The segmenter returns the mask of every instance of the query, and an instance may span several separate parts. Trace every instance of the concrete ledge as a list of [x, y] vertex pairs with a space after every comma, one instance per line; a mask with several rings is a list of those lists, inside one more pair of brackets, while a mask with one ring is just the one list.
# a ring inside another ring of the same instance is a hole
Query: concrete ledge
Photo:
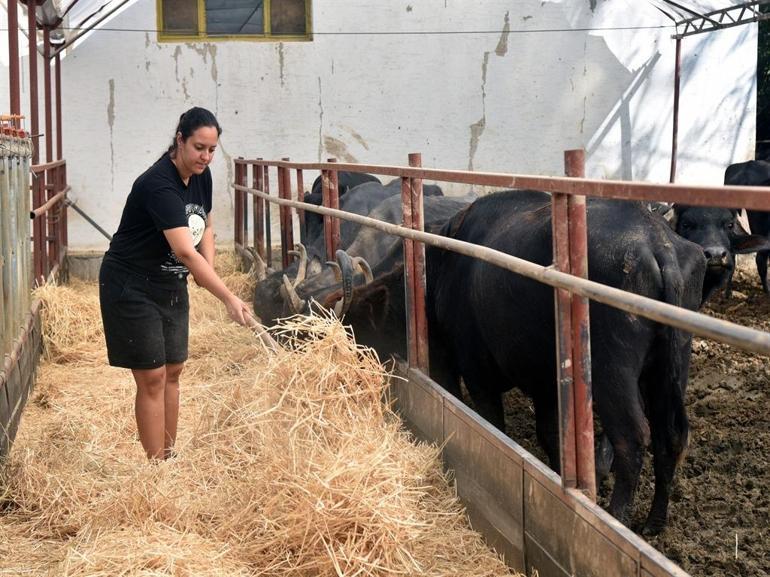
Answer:
[[69, 250], [67, 256], [67, 268], [70, 276], [86, 281], [97, 281], [102, 260], [104, 254], [104, 250], [96, 251], [75, 251]]

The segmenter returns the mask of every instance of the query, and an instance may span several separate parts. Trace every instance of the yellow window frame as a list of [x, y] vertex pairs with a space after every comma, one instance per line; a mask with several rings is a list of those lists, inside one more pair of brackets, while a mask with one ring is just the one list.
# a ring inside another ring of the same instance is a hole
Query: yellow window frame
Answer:
[[271, 6], [272, 0], [263, 0], [264, 6], [265, 33], [260, 35], [219, 35], [209, 36], [206, 32], [206, 23], [205, 0], [197, 0], [198, 24], [198, 33], [194, 35], [167, 34], [163, 28], [163, 0], [156, 0], [157, 28], [157, 42], [189, 42], [204, 41], [208, 42], [215, 41], [312, 41], [312, 35], [311, 0], [305, 0], [305, 19], [306, 35], [272, 35], [271, 28]]

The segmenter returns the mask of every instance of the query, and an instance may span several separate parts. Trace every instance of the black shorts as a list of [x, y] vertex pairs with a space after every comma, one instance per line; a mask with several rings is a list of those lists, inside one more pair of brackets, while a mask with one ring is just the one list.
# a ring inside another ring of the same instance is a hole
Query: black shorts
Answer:
[[100, 304], [109, 362], [113, 366], [135, 369], [150, 369], [183, 362], [188, 358], [189, 302], [186, 278], [172, 285], [163, 285], [144, 277], [128, 271], [105, 258], [100, 269]]

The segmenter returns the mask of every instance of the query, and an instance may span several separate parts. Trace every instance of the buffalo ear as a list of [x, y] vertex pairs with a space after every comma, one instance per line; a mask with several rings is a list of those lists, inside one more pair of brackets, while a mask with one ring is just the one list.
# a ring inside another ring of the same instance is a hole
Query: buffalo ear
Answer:
[[732, 238], [731, 239], [731, 251], [736, 254], [742, 254], [770, 250], [770, 239], [761, 235], [753, 234], [749, 234], [747, 235], [738, 235]]

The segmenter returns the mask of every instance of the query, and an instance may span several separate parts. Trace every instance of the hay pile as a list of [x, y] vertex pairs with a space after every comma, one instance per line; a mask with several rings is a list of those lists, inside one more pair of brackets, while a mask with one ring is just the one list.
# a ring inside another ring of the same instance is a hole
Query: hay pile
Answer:
[[[215, 576], [450, 575], [476, 576], [509, 575], [509, 571], [470, 528], [440, 465], [437, 448], [413, 442], [381, 397], [388, 378], [374, 355], [355, 346], [337, 320], [325, 318], [296, 319], [280, 328], [288, 339], [284, 350], [268, 352], [250, 332], [227, 321], [224, 309], [205, 291], [191, 285], [191, 357], [183, 374], [177, 459], [149, 464], [136, 438], [133, 410], [134, 387], [129, 371], [107, 367], [100, 325], [97, 290], [95, 285], [75, 284], [68, 287], [43, 287], [37, 295], [45, 300], [46, 360], [40, 367], [38, 383], [0, 483], [0, 574], [88, 576], [144, 575]], [[249, 287], [244, 274], [219, 269], [230, 286]]]

